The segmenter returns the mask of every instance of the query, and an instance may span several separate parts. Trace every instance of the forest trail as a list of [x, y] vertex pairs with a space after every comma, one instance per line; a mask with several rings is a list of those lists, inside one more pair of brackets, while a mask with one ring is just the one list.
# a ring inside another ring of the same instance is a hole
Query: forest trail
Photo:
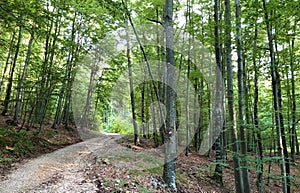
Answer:
[[87, 172], [92, 166], [95, 161], [95, 157], [103, 152], [119, 147], [116, 141], [125, 135], [118, 135], [102, 134], [97, 137], [60, 149], [48, 154], [43, 155], [37, 158], [28, 160], [24, 163], [18, 165], [16, 170], [12, 171], [4, 180], [0, 182], [0, 193], [41, 192], [94, 192], [97, 190], [94, 183], [85, 180], [85, 175], [89, 172]]

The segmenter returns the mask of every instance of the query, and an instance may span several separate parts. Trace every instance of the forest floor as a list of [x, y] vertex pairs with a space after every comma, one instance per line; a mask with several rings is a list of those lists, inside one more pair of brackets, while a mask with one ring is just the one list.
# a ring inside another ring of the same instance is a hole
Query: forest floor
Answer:
[[[173, 192], [165, 188], [162, 177], [163, 169], [162, 165], [163, 159], [162, 153], [154, 155], [152, 151], [153, 143], [146, 139], [141, 138], [139, 147], [133, 145], [132, 137], [128, 136], [118, 141], [123, 147], [122, 154], [115, 152], [97, 156], [97, 164], [89, 175], [97, 184], [100, 193], [117, 192]], [[228, 156], [227, 166], [223, 168], [223, 186], [220, 186], [213, 177], [215, 156], [213, 151], [211, 157], [206, 156], [201, 156], [192, 148], [187, 157], [183, 151], [177, 158], [176, 173], [177, 192], [228, 193], [235, 192], [233, 163], [231, 155]], [[264, 164], [264, 175], [263, 179], [264, 187], [264, 192], [269, 193], [278, 193], [282, 192], [281, 179], [279, 178], [280, 174], [280, 164], [277, 162], [271, 162], [270, 173], [268, 175], [269, 164]], [[293, 177], [292, 182], [292, 192], [300, 193], [300, 169], [299, 165], [300, 157], [298, 157], [296, 165], [291, 165], [291, 173]], [[256, 183], [255, 156], [248, 156], [249, 172], [251, 187], [251, 192], [257, 192]]]
[[[27, 142], [25, 141], [33, 138], [24, 138], [23, 142], [31, 144], [35, 147], [30, 147], [30, 145], [16, 145], [16, 138], [20, 140], [19, 136], [11, 135], [0, 133], [0, 151], [2, 160], [0, 166], [1, 171], [0, 188], [0, 193], [23, 192], [94, 192], [103, 193], [120, 192], [129, 193], [142, 192], [146, 193], [153, 192], [172, 192], [164, 187], [162, 178], [163, 166], [163, 155], [160, 149], [153, 149], [152, 141], [141, 138], [140, 146], [133, 146], [131, 136], [100, 134], [96, 138], [88, 139], [79, 143], [80, 139], [78, 135], [75, 131], [65, 129], [53, 130], [49, 127], [45, 127], [40, 133], [37, 141]], [[210, 192], [225, 193], [234, 192], [234, 184], [233, 163], [229, 154], [228, 159], [227, 166], [223, 168], [223, 179], [224, 187], [220, 187], [212, 177], [214, 169], [214, 157], [213, 152], [211, 157], [205, 156], [200, 156], [192, 149], [187, 157], [182, 153], [177, 158], [176, 180], [178, 192]], [[281, 192], [280, 167], [279, 163], [273, 162], [268, 176], [268, 163], [264, 167], [264, 177], [263, 181], [266, 185], [269, 177], [269, 185], [264, 187], [265, 192], [277, 193]], [[291, 166], [293, 187], [292, 192], [300, 192], [300, 169], [299, 164]], [[249, 157], [251, 188], [251, 192], [256, 192], [256, 186], [255, 181], [256, 177], [254, 161], [254, 156]], [[33, 135], [29, 132], [21, 135], [29, 135]], [[22, 147], [24, 156], [20, 154]], [[4, 130], [4, 125], [0, 130]]]

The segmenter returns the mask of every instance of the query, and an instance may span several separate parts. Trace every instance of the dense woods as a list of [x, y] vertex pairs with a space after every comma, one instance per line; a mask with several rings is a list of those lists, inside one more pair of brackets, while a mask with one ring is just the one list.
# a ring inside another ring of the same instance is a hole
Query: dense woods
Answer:
[[[214, 159], [212, 178], [223, 187], [222, 171], [232, 159], [236, 192], [266, 192], [270, 178], [278, 180], [283, 193], [296, 192], [295, 187], [300, 183], [298, 179], [292, 175], [292, 170], [299, 170], [296, 164], [299, 158], [300, 100], [300, 34], [300, 5], [298, 1], [256, 0], [238, 1], [223, 0], [206, 1], [188, 0], [184, 1], [162, 0], [147, 1], [105, 0], [68, 1], [56, 0], [0, 0], [0, 87], [1, 115], [15, 132], [41, 132], [46, 125], [58, 130], [62, 128], [77, 128], [80, 134], [106, 132], [128, 134], [134, 138], [134, 145], [138, 146], [141, 139], [148, 139], [154, 143], [154, 148], [164, 145], [165, 160], [163, 174], [164, 183], [172, 189], [176, 190], [176, 158], [182, 151], [187, 157], [192, 150]], [[256, 170], [256, 187], [250, 184], [249, 170]], [[280, 164], [281, 175], [275, 177], [270, 168], [276, 164]], [[2, 149], [6, 144], [0, 143]]]

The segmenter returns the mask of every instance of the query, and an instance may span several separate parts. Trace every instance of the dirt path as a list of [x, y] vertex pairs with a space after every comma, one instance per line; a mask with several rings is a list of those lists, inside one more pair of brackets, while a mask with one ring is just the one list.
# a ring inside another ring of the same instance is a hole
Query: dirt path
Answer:
[[48, 193], [53, 192], [96, 192], [97, 189], [92, 181], [87, 181], [85, 177], [95, 161], [96, 155], [101, 155], [102, 152], [106, 152], [120, 147], [115, 141], [124, 136], [118, 135], [104, 135], [76, 144], [64, 148], [31, 160], [18, 166], [17, 169], [7, 176], [5, 180], [0, 182], [0, 193], [39, 192], [43, 192]]

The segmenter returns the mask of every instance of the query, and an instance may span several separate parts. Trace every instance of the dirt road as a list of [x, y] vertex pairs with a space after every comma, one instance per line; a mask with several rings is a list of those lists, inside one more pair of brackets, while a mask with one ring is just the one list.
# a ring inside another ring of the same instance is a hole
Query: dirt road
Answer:
[[28, 161], [24, 164], [20, 164], [12, 173], [7, 176], [5, 180], [0, 182], [0, 193], [41, 192], [49, 193], [52, 192], [57, 192], [61, 193], [66, 192], [96, 192], [97, 189], [92, 181], [86, 180], [85, 176], [87, 175], [95, 160], [96, 155], [101, 155], [102, 152], [106, 152], [118, 147], [116, 140], [124, 136], [119, 135], [105, 135], [103, 134], [98, 137], [76, 144], [64, 148]]

